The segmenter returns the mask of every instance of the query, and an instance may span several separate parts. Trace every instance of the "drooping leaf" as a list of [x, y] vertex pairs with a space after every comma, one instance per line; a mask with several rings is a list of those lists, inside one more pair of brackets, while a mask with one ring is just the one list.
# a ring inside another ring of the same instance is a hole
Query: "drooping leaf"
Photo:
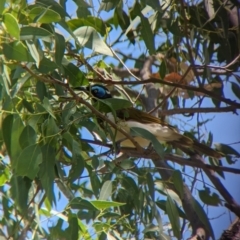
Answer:
[[29, 40], [27, 40], [26, 43], [28, 47], [28, 48], [30, 51], [31, 55], [35, 61], [36, 62], [36, 66], [39, 67], [39, 65], [41, 58], [35, 45], [33, 41]]
[[31, 186], [31, 180], [29, 179], [30, 178], [13, 175], [10, 182], [11, 184], [11, 190], [10, 188], [12, 198], [13, 198], [19, 208], [19, 209], [23, 214], [27, 216], [28, 202], [28, 198], [29, 190]]
[[6, 146], [8, 154], [11, 156], [11, 150], [12, 146], [11, 141], [12, 133], [11, 135], [13, 125], [13, 121], [14, 121], [13, 115], [9, 115], [5, 117], [2, 123], [2, 131], [4, 142]]
[[179, 240], [181, 235], [180, 230], [180, 225], [178, 212], [175, 203], [170, 196], [167, 197], [166, 206], [166, 211], [168, 215], [172, 228], [175, 238], [176, 236]]
[[147, 181], [149, 192], [153, 201], [155, 200], [155, 190], [153, 178], [151, 174], [152, 173], [147, 173]]
[[55, 53], [55, 60], [57, 65], [60, 66], [61, 66], [62, 63], [62, 59], [64, 55], [65, 49], [65, 39], [62, 34], [55, 33], [55, 46], [56, 44]]
[[183, 190], [184, 186], [183, 188], [183, 181], [182, 176], [180, 171], [177, 170], [173, 172], [172, 179], [174, 185], [176, 189], [180, 195], [181, 199], [182, 198], [184, 193]]
[[67, 229], [66, 228], [66, 233], [68, 233], [68, 238], [74, 240], [78, 240], [79, 238], [78, 232], [79, 234], [78, 218], [76, 214], [69, 214], [68, 217], [68, 223], [69, 225]]
[[54, 149], [48, 144], [45, 145], [41, 147], [42, 157], [42, 161], [40, 165], [39, 177], [41, 181], [41, 184], [43, 188], [50, 203], [55, 203], [56, 205], [56, 201], [54, 191], [54, 186], [55, 172], [54, 168], [55, 164], [55, 156], [56, 154]]
[[39, 96], [40, 101], [43, 101], [45, 96], [46, 98], [48, 95], [47, 90], [45, 85], [46, 84], [40, 81], [38, 81], [36, 85], [36, 91], [38, 98]]
[[240, 88], [239, 84], [235, 83], [236, 82], [231, 82], [232, 88], [233, 93], [237, 96], [235, 97], [239, 97], [237, 98], [240, 99]]
[[155, 45], [154, 36], [150, 25], [149, 22], [148, 18], [144, 17], [143, 14], [140, 15], [142, 28], [141, 30], [142, 34], [142, 37], [145, 43], [148, 50], [149, 50], [149, 54], [151, 55], [155, 53]]

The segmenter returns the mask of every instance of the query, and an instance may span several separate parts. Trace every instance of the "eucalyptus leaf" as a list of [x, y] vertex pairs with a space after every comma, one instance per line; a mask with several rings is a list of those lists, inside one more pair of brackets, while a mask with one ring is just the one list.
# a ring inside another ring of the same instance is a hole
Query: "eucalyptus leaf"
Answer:
[[98, 32], [92, 27], [88, 26], [84, 26], [75, 30], [74, 33], [78, 40], [81, 45], [88, 48], [93, 50], [94, 52], [98, 52], [98, 53], [110, 56], [113, 56], [113, 54], [111, 50], [106, 44], [100, 37], [98, 34]]

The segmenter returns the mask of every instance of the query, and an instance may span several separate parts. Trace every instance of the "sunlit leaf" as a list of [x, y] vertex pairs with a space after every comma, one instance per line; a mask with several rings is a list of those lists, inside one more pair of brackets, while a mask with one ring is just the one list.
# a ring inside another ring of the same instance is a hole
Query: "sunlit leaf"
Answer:
[[3, 16], [3, 22], [6, 29], [9, 34], [17, 39], [21, 38], [20, 37], [20, 31], [19, 26], [17, 20], [13, 15], [9, 13], [5, 13]]
[[105, 182], [104, 183], [101, 189], [99, 196], [99, 200], [106, 200], [111, 196], [112, 192], [112, 181], [109, 180]]
[[106, 209], [112, 207], [117, 207], [125, 205], [125, 203], [122, 203], [110, 201], [94, 200], [90, 201], [89, 201], [94, 207], [100, 210]]
[[98, 34], [98, 33], [94, 28], [89, 26], [87, 27], [83, 26], [85, 27], [81, 27], [75, 30], [74, 33], [76, 36], [80, 44], [83, 46], [93, 50], [95, 52], [97, 52], [106, 55], [113, 56], [113, 54], [109, 47], [106, 44], [100, 37]]

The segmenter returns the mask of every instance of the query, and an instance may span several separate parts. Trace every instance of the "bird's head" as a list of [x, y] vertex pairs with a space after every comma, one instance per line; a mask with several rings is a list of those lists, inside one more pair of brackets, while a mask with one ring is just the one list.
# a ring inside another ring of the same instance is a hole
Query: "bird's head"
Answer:
[[87, 87], [78, 87], [77, 89], [81, 90], [85, 92], [90, 93], [96, 98], [99, 99], [103, 99], [112, 98], [112, 96], [109, 91], [105, 86], [99, 84], [95, 84]]

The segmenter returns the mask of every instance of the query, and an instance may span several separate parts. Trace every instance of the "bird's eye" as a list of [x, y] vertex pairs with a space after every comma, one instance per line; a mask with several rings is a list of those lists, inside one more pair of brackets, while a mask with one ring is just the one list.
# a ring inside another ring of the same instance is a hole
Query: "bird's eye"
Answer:
[[94, 93], [98, 93], [98, 89], [94, 89], [93, 92]]

